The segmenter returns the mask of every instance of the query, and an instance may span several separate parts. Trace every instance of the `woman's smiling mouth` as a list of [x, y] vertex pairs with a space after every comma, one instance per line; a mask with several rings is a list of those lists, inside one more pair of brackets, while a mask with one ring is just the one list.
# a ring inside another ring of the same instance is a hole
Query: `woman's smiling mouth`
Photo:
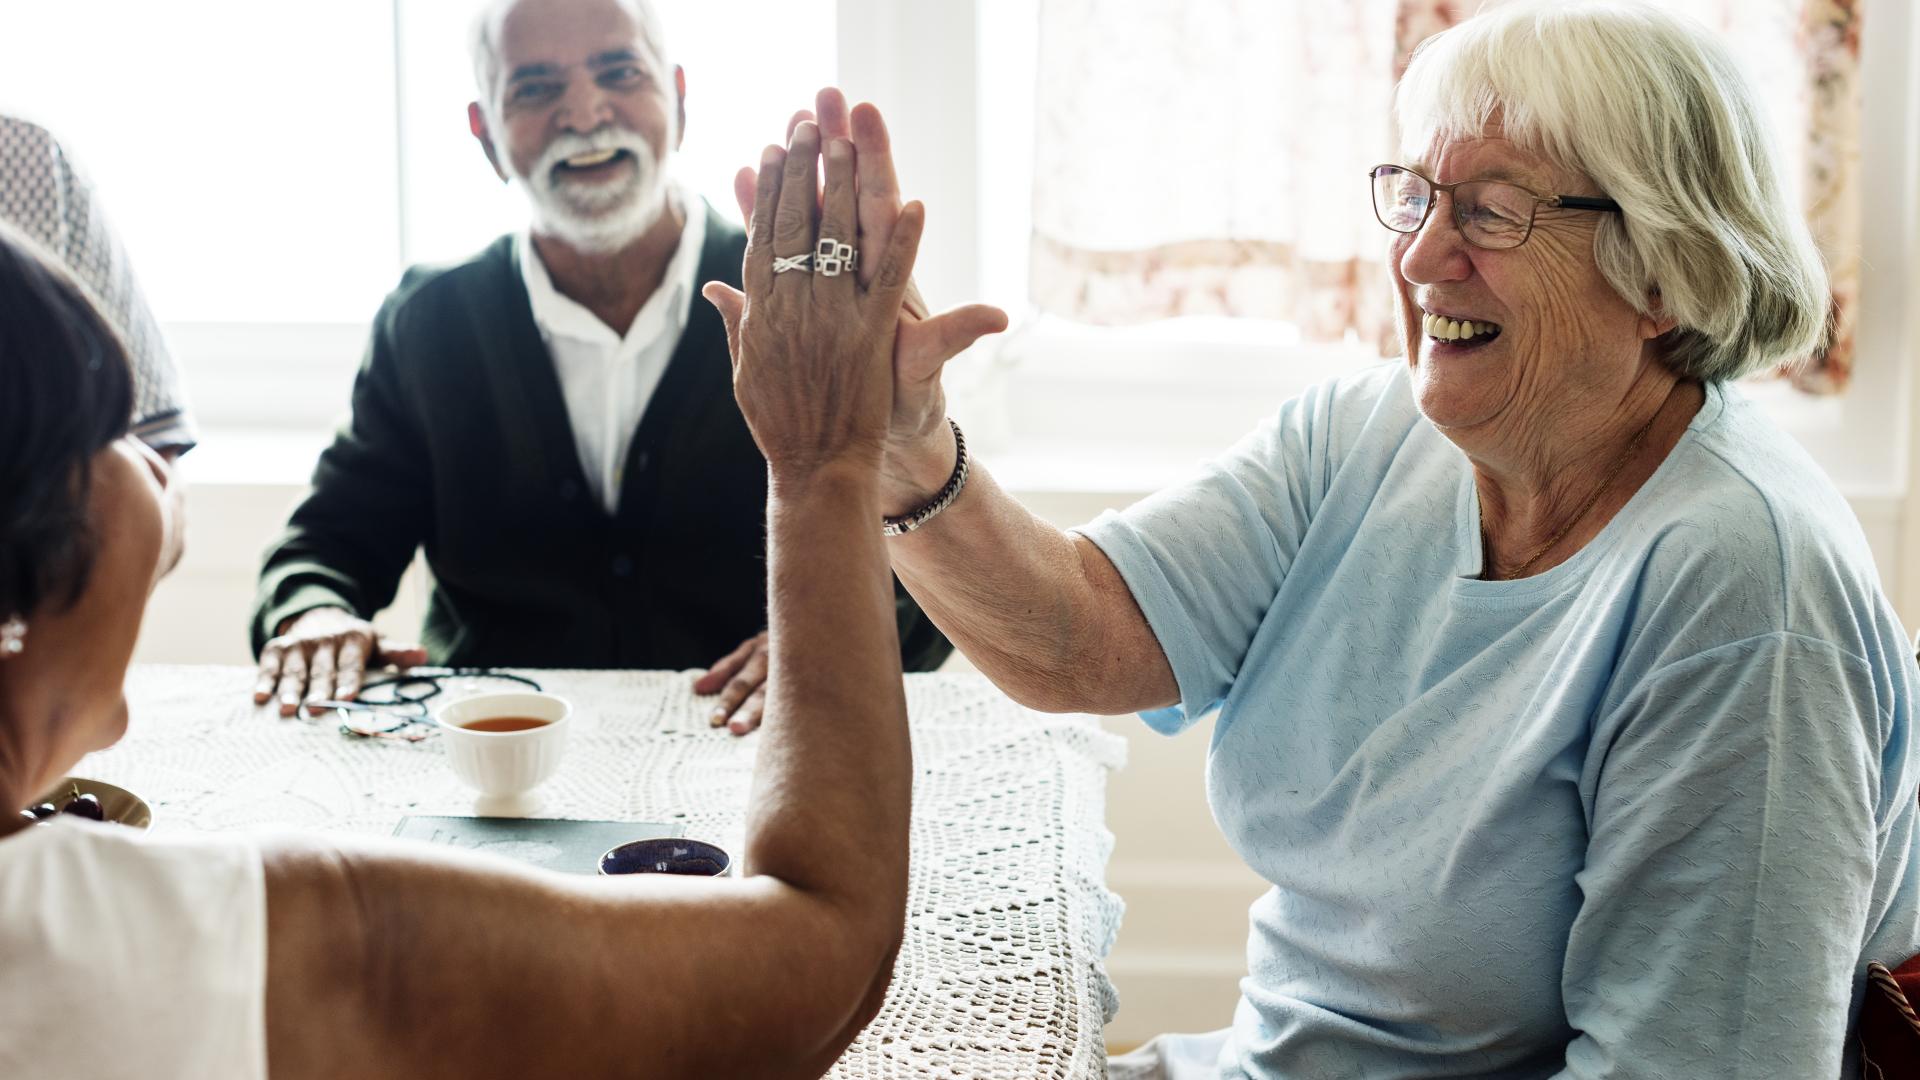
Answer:
[[1478, 320], [1458, 319], [1429, 312], [1422, 309], [1422, 332], [1431, 342], [1462, 348], [1474, 348], [1487, 344], [1499, 336], [1502, 329], [1499, 324]]

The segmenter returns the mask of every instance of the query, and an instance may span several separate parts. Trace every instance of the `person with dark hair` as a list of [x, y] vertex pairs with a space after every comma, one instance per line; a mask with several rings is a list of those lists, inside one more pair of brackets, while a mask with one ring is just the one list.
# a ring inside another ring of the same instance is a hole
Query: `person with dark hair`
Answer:
[[[133, 390], [124, 343], [65, 272], [13, 234], [0, 234], [0, 803], [0, 1076], [286, 1078], [460, 1076], [817, 1077], [881, 1008], [904, 927], [912, 771], [891, 582], [879, 527], [879, 455], [891, 401], [893, 337], [919, 235], [911, 218], [874, 257], [891, 269], [868, 290], [847, 294], [838, 321], [781, 329], [778, 306], [762, 292], [739, 353], [741, 411], [766, 459], [771, 674], [740, 878], [578, 877], [541, 872], [463, 850], [339, 838], [155, 835], [59, 815], [38, 824], [24, 807], [86, 754], [118, 741], [129, 720], [122, 688], [147, 598], [181, 551], [168, 464], [127, 434]], [[827, 372], [864, 389], [820, 410], [798, 384]], [[830, 204], [843, 211], [852, 201], [850, 176], [830, 161]], [[749, 281], [769, 278], [770, 244], [748, 248]], [[851, 236], [850, 212], [826, 225]]]
[[[17, 614], [46, 604], [71, 605], [85, 591], [97, 538], [88, 518], [92, 473], [73, 466], [128, 432], [134, 392], [122, 339], [105, 323], [96, 307], [57, 272], [39, 265], [26, 251], [29, 240], [0, 223], [0, 242], [12, 242], [21, 270], [14, 293], [0, 310], [8, 311], [0, 372], [0, 490], [10, 493], [1, 519], [8, 541], [0, 547], [0, 616], [7, 619], [2, 655], [24, 648], [24, 626]], [[72, 358], [68, 363], [30, 364], [20, 357]], [[176, 543], [160, 569], [169, 569], [179, 550]]]
[[67, 147], [46, 128], [23, 119], [0, 114], [0, 221], [13, 225], [64, 264], [100, 304], [126, 345], [133, 369], [132, 430], [145, 443], [172, 461], [193, 447], [198, 439], [182, 384], [158, 324], [133, 273], [131, 262], [87, 179]]

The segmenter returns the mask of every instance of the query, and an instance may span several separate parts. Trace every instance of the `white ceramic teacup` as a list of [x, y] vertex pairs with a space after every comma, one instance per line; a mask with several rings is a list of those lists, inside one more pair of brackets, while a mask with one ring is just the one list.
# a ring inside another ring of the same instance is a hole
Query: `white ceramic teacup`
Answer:
[[[447, 748], [447, 757], [456, 775], [479, 793], [475, 803], [475, 813], [488, 816], [528, 816], [540, 803], [533, 790], [556, 771], [564, 750], [572, 712], [570, 702], [555, 695], [535, 692], [484, 693], [448, 703], [434, 714]], [[502, 721], [510, 717], [543, 722], [516, 730], [479, 730], [471, 725]]]

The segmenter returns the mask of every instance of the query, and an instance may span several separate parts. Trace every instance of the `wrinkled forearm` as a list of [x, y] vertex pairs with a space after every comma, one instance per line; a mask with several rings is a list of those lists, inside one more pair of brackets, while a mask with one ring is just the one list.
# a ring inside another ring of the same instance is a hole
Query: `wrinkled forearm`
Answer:
[[898, 639], [892, 612], [892, 584], [879, 540], [877, 494], [870, 474], [820, 474], [792, 484], [776, 477], [769, 494], [769, 665], [767, 709], [755, 775], [747, 838], [747, 866], [751, 872], [771, 874], [803, 890], [857, 899], [859, 907], [896, 920], [904, 903], [911, 768]]
[[965, 490], [952, 506], [922, 529], [887, 542], [893, 568], [933, 621], [977, 667], [1017, 702], [1042, 711], [1117, 714], [1171, 704], [1177, 697], [1170, 665], [1117, 571], [1092, 544], [1042, 521], [999, 488], [987, 470], [975, 461]]

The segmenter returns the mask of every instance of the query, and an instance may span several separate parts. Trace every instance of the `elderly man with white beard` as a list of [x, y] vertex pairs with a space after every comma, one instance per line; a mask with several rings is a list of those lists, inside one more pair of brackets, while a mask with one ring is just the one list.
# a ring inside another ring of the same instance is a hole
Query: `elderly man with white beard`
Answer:
[[[767, 665], [764, 527], [767, 469], [734, 400], [724, 327], [710, 306], [692, 302], [707, 281], [739, 286], [745, 235], [673, 181], [669, 165], [685, 128], [686, 74], [669, 60], [658, 17], [645, 0], [498, 0], [479, 14], [471, 43], [479, 98], [468, 108], [471, 130], [500, 178], [526, 194], [531, 224], [454, 267], [411, 268], [380, 310], [354, 390], [352, 414], [318, 462], [311, 491], [266, 555], [250, 631], [260, 670], [253, 697], [291, 716], [303, 702], [354, 698], [369, 667], [387, 663], [488, 667], [708, 668], [695, 690], [718, 695], [712, 721], [742, 735], [759, 724]], [[392, 600], [403, 572], [422, 546], [435, 580], [420, 647], [381, 640], [369, 620]], [[906, 670], [933, 669], [952, 648], [896, 583], [898, 629]]]

